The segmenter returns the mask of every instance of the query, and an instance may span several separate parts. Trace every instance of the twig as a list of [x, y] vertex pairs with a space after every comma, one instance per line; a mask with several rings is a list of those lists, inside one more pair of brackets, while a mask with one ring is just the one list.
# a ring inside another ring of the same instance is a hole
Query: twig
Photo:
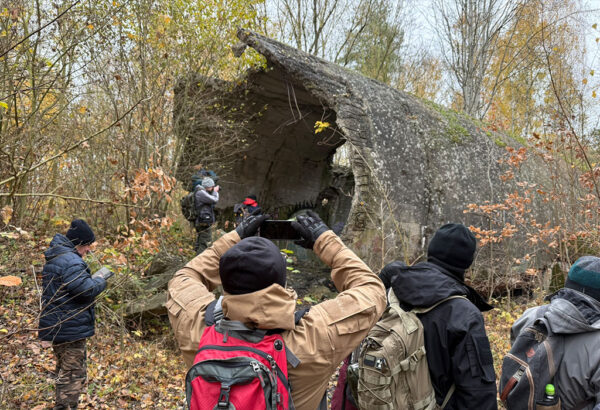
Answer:
[[39, 301], [40, 313], [42, 309], [42, 304], [41, 293], [38, 285], [36, 272], [35, 271], [35, 267], [32, 265], [31, 264], [34, 281], [36, 288], [37, 293], [39, 297]]
[[130, 113], [141, 103], [151, 98], [149, 97], [138, 101], [123, 114], [114, 121], [109, 125], [101, 130], [79, 141], [62, 151], [44, 160], [17, 174], [2, 181], [0, 181], [0, 185], [3, 185], [7, 183], [15, 180], [28, 173], [33, 171], [41, 166], [58, 158], [69, 152], [74, 150], [84, 143], [103, 133], [114, 126], [122, 120], [126, 116]]
[[41, 31], [58, 20], [75, 6], [82, 1], [81, 0], [77, 0], [56, 17], [44, 25], [33, 31], [15, 44], [9, 47], [1, 54], [0, 53], [0, 58], [4, 57], [4, 56], [24, 42], [29, 38], [37, 33], [41, 32]]
[[19, 193], [11, 194], [13, 193], [0, 192], [0, 197], [8, 196], [15, 197], [53, 197], [65, 200], [69, 200], [82, 201], [100, 204], [111, 205], [123, 207], [145, 209], [152, 209], [147, 206], [120, 203], [107, 200], [99, 200], [87, 198], [66, 196], [57, 194], [49, 193]]
[[0, 372], [1, 389], [0, 390], [0, 404], [3, 403], [4, 391], [5, 393], [6, 386], [6, 382], [2, 374], [2, 372]]
[[[553, 93], [557, 101], [559, 107], [564, 119], [568, 125], [572, 136], [580, 150], [581, 155], [590, 173], [594, 174], [594, 168], [592, 165], [588, 155], [570, 119], [570, 116], [565, 107], [563, 99], [556, 84], [555, 76], [550, 59], [550, 53], [547, 48], [543, 21], [542, 23], [541, 33], [542, 37], [542, 45], [543, 49]], [[596, 196], [600, 201], [600, 188], [595, 177], [591, 177]]]

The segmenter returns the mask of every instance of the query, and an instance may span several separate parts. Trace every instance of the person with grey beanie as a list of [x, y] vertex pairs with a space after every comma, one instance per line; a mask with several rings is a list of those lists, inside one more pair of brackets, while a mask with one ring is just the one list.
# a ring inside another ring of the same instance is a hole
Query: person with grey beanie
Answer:
[[219, 191], [220, 187], [216, 185], [213, 179], [209, 177], [202, 178], [202, 183], [196, 186], [194, 196], [197, 217], [195, 223], [195, 227], [197, 234], [195, 246], [196, 253], [199, 254], [204, 251], [212, 240], [212, 227], [215, 221], [214, 207], [219, 202]]
[[554, 377], [554, 385], [564, 409], [598, 410], [600, 401], [600, 258], [593, 256], [582, 256], [570, 268], [564, 287], [546, 298], [549, 304], [528, 309], [514, 324], [511, 330], [511, 345], [518, 336], [539, 319], [544, 319], [548, 324], [553, 335], [564, 338], [564, 357], [554, 359], [559, 362]]

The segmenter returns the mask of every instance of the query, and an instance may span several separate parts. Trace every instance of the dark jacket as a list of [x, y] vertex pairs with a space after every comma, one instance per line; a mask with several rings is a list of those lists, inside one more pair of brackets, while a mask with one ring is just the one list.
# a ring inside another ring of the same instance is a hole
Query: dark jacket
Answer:
[[474, 290], [461, 282], [444, 269], [430, 262], [422, 262], [410, 267], [400, 262], [393, 262], [382, 270], [381, 277], [387, 287], [392, 286], [404, 309], [430, 307], [445, 298], [456, 295], [466, 296], [468, 300], [460, 298], [448, 300], [427, 313], [418, 315], [424, 326], [425, 336], [425, 346], [430, 373], [438, 405], [442, 403], [451, 386], [455, 384], [455, 391], [445, 409], [475, 409], [480, 410], [497, 409], [495, 376], [491, 351], [481, 312], [492, 308]]
[[511, 330], [511, 345], [522, 330], [533, 323], [537, 318], [546, 318], [553, 333], [565, 336], [564, 345], [564, 354], [554, 378], [554, 383], [561, 399], [563, 408], [574, 409], [591, 410], [596, 403], [600, 403], [600, 302], [589, 296], [572, 289], [565, 288], [552, 295], [550, 304], [529, 309], [516, 321]]
[[197, 210], [197, 214], [196, 225], [210, 225], [215, 222], [214, 207], [219, 199], [219, 193], [214, 190], [210, 193], [201, 185], [195, 187], [195, 205]]
[[58, 342], [74, 341], [94, 335], [95, 327], [94, 298], [106, 288], [106, 281], [101, 278], [93, 279], [90, 274], [90, 270], [69, 239], [61, 234], [56, 234], [50, 244], [49, 248], [45, 253], [46, 262], [42, 272], [43, 287], [42, 300], [42, 311], [39, 323], [39, 338], [43, 340]]

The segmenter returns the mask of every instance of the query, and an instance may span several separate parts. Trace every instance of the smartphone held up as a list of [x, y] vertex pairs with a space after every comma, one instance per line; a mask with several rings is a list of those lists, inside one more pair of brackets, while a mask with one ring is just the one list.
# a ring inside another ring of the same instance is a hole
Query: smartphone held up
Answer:
[[296, 240], [301, 239], [300, 234], [294, 229], [292, 225], [292, 221], [286, 220], [265, 220], [261, 225], [259, 229], [259, 236], [269, 239], [290, 240]]

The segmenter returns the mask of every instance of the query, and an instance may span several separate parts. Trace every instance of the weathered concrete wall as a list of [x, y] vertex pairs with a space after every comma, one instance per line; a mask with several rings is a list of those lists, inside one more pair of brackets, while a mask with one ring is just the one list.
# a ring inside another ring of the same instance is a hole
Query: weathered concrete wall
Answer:
[[[505, 154], [504, 145], [519, 145], [505, 136], [484, 131], [479, 124], [461, 115], [422, 101], [412, 96], [308, 54], [248, 31], [239, 31], [239, 38], [266, 58], [269, 69], [249, 73], [244, 84], [224, 92], [221, 98], [229, 104], [239, 104], [253, 120], [246, 124], [250, 145], [234, 159], [233, 165], [223, 178], [224, 191], [221, 206], [229, 206], [248, 193], [256, 193], [265, 207], [288, 206], [306, 201], [318, 204], [323, 215], [348, 215], [343, 236], [376, 270], [391, 259], [418, 255], [435, 229], [446, 222], [460, 222], [477, 225], [481, 223], [478, 217], [462, 213], [467, 204], [501, 200], [504, 194], [514, 188], [511, 184], [501, 184], [499, 176], [505, 171], [497, 160]], [[355, 186], [348, 193], [330, 183], [335, 179], [330, 165], [333, 153], [345, 140], [351, 147], [351, 180]], [[191, 173], [190, 168], [199, 158], [191, 158], [181, 164], [178, 177], [184, 178]], [[333, 124], [327, 132], [314, 134], [314, 121], [326, 121]], [[531, 182], [544, 177], [524, 166], [521, 170]], [[319, 201], [328, 194], [334, 199], [324, 205]]]

